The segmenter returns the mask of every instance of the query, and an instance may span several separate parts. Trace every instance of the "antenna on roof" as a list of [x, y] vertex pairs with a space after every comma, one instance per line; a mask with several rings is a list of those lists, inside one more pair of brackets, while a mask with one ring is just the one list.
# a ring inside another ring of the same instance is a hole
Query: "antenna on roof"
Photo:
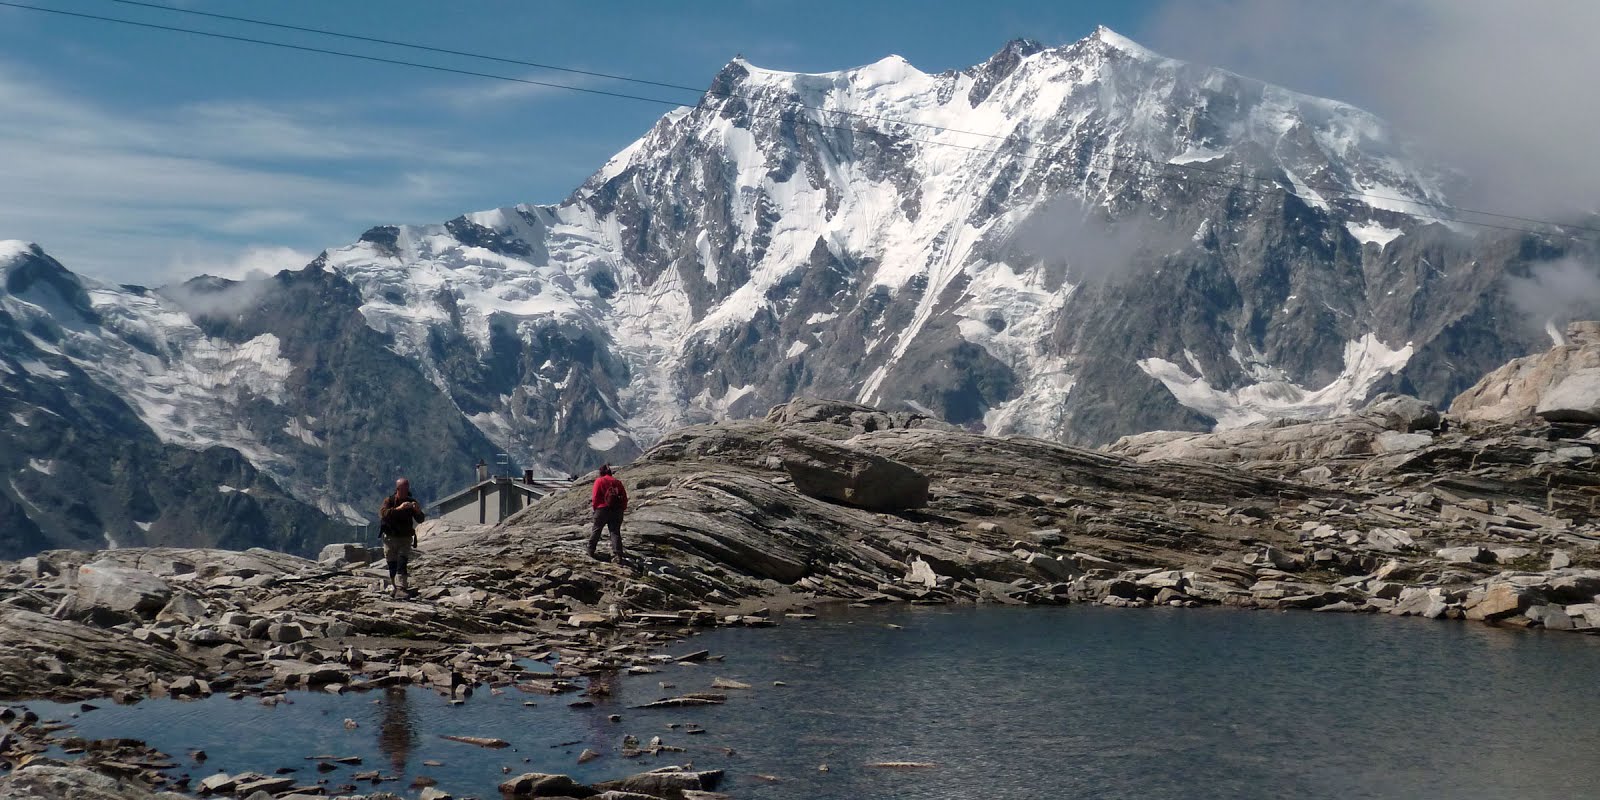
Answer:
[[498, 472], [497, 476], [505, 476], [509, 475], [509, 455], [506, 453], [497, 453], [496, 465], [503, 468]]

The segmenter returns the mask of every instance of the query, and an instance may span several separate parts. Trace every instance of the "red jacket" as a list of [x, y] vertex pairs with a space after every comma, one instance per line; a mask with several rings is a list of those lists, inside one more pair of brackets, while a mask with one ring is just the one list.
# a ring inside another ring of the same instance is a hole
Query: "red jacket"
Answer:
[[627, 504], [627, 494], [621, 482], [612, 475], [601, 475], [594, 482], [591, 501], [592, 508], [597, 509], [610, 508], [619, 512], [625, 511]]

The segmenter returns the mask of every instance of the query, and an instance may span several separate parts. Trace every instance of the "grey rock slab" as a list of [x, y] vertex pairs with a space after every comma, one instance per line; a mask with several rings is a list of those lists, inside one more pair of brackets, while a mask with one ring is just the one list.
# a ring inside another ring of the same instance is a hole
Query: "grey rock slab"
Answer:
[[1529, 619], [1539, 623], [1549, 630], [1573, 630], [1576, 626], [1571, 616], [1558, 606], [1534, 606], [1525, 611], [1525, 616]]
[[557, 797], [582, 797], [593, 792], [566, 775], [539, 773], [526, 773], [502, 782], [499, 787], [501, 794], [508, 798]]
[[0, 796], [9, 800], [163, 800], [176, 796], [168, 794], [158, 794], [137, 784], [72, 765], [40, 762], [30, 764], [0, 778]]
[[923, 507], [928, 502], [929, 478], [910, 466], [864, 450], [797, 432], [784, 432], [781, 442], [783, 466], [799, 491], [810, 496], [829, 499], [872, 510], [891, 511]]
[[1458, 563], [1492, 563], [1495, 559], [1495, 554], [1484, 547], [1473, 545], [1442, 548], [1435, 551], [1435, 556], [1449, 562]]
[[1574, 622], [1576, 627], [1584, 629], [1593, 628], [1600, 628], [1600, 603], [1589, 603], [1573, 604], [1565, 607], [1564, 611]]
[[1498, 583], [1490, 585], [1482, 597], [1467, 607], [1465, 614], [1468, 619], [1488, 621], [1494, 621], [1517, 615], [1529, 607], [1531, 600], [1524, 590], [1509, 583]]
[[104, 608], [114, 611], [149, 616], [158, 612], [172, 599], [173, 591], [170, 584], [150, 572], [119, 566], [102, 560], [79, 567], [78, 571], [76, 597], [81, 608]]
[[209, 612], [205, 605], [193, 595], [187, 592], [179, 591], [174, 594], [171, 599], [156, 616], [159, 621], [170, 621], [193, 622], [204, 619]]
[[1536, 415], [1554, 422], [1600, 423], [1600, 368], [1573, 369], [1543, 393], [1535, 410]]
[[708, 770], [696, 771], [679, 767], [668, 767], [615, 780], [598, 783], [593, 787], [600, 790], [617, 790], [640, 793], [657, 797], [681, 797], [684, 790], [705, 791], [715, 789], [723, 777], [722, 770]]

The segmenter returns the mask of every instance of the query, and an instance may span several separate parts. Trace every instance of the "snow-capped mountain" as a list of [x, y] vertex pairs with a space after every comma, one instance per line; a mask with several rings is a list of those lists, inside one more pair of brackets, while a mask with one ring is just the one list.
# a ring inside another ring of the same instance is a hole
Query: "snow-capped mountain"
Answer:
[[[284, 403], [291, 369], [275, 336], [265, 333], [237, 343], [206, 335], [182, 309], [147, 289], [106, 285], [74, 275], [34, 246], [0, 241], [0, 474], [0, 557], [14, 557], [54, 547], [112, 547], [143, 544], [250, 546], [269, 545], [302, 552], [351, 537], [350, 527], [285, 492], [272, 473], [293, 473], [293, 458], [253, 431], [250, 405]], [[323, 495], [323, 511], [341, 510]]]
[[442, 226], [374, 229], [354, 245], [327, 253], [328, 265], [360, 287], [368, 322], [389, 333], [492, 439], [510, 441], [523, 459], [570, 468], [602, 455], [626, 456], [674, 424], [754, 413], [801, 392], [930, 409], [951, 420], [997, 431], [1093, 442], [1154, 425], [1236, 424], [1275, 415], [1336, 414], [1397, 377], [1458, 313], [1444, 304], [1413, 314], [1418, 293], [1454, 294], [1465, 272], [1446, 251], [1423, 268], [1418, 254], [1452, 240], [1426, 213], [1445, 198], [1442, 178], [1394, 142], [1382, 121], [1356, 108], [1156, 55], [1106, 29], [1084, 40], [1055, 50], [1019, 40], [970, 70], [929, 75], [894, 56], [858, 69], [815, 75], [772, 72], [736, 59], [720, 72], [700, 106], [670, 113], [559, 206], [519, 206], [463, 216]]
[[[376, 486], [404, 469], [427, 495], [465, 483], [468, 464], [502, 450], [546, 475], [586, 471], [603, 460], [626, 461], [674, 425], [757, 414], [798, 394], [921, 409], [984, 430], [1094, 443], [1150, 428], [1224, 428], [1274, 416], [1338, 414], [1379, 390], [1403, 389], [1442, 402], [1506, 359], [1536, 349], [1536, 334], [1502, 298], [1501, 276], [1562, 255], [1563, 240], [1503, 232], [1490, 235], [1430, 218], [1448, 197], [1448, 175], [1394, 140], [1384, 122], [1357, 108], [1160, 56], [1104, 28], [1058, 49], [1018, 40], [971, 69], [927, 75], [897, 56], [844, 72], [797, 75], [729, 62], [699, 105], [671, 112], [558, 206], [525, 205], [465, 215], [438, 226], [378, 226], [298, 272], [243, 286], [209, 279], [155, 292], [59, 277], [82, 288], [75, 306], [7, 287], [0, 304], [6, 386], [44, 387], [67, 373], [116, 397], [165, 447], [227, 449], [300, 501], [352, 520], [366, 512]], [[12, 247], [12, 264], [49, 259]]]

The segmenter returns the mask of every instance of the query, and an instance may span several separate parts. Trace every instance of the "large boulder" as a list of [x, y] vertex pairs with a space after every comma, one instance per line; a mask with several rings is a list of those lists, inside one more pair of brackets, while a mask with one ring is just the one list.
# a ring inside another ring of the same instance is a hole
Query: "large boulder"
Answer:
[[613, 791], [630, 792], [655, 797], [672, 799], [685, 797], [685, 792], [708, 791], [715, 790], [723, 775], [721, 770], [695, 771], [674, 765], [620, 779], [598, 783], [594, 787], [601, 791]]
[[180, 795], [154, 792], [137, 781], [121, 780], [83, 768], [70, 765], [41, 761], [28, 765], [0, 778], [0, 796], [9, 800], [145, 800], [182, 800]]
[[499, 788], [502, 795], [509, 798], [562, 797], [591, 797], [595, 792], [579, 784], [568, 776], [542, 773], [526, 773], [501, 783]]
[[1547, 390], [1536, 406], [1536, 414], [1545, 419], [1555, 422], [1600, 423], [1600, 368], [1586, 368], [1573, 371]]
[[365, 564], [377, 561], [382, 558], [382, 548], [370, 547], [360, 543], [337, 543], [328, 545], [321, 550], [318, 559], [318, 563], [355, 564]]
[[1508, 583], [1498, 583], [1489, 587], [1481, 599], [1466, 610], [1465, 616], [1472, 620], [1495, 621], [1516, 615], [1529, 607], [1531, 599], [1521, 588]]
[[1372, 419], [1390, 431], [1405, 433], [1436, 429], [1440, 422], [1440, 414], [1432, 404], [1412, 396], [1389, 393], [1385, 393], [1374, 399], [1358, 413]]
[[929, 480], [927, 476], [905, 464], [840, 443], [794, 431], [785, 431], [781, 436], [781, 461], [797, 490], [809, 496], [827, 499], [874, 511], [892, 511], [925, 506], [928, 500]]
[[1546, 352], [1514, 360], [1488, 374], [1453, 400], [1449, 408], [1452, 415], [1461, 419], [1500, 422], [1515, 422], [1537, 414], [1553, 421], [1600, 422], [1600, 343], [1594, 336], [1597, 322], [1574, 322], [1567, 327], [1567, 343], [1558, 345]]
[[117, 613], [151, 616], [162, 610], [172, 598], [173, 591], [168, 583], [150, 572], [116, 565], [105, 561], [98, 561], [79, 567], [76, 597], [79, 609], [105, 609]]

